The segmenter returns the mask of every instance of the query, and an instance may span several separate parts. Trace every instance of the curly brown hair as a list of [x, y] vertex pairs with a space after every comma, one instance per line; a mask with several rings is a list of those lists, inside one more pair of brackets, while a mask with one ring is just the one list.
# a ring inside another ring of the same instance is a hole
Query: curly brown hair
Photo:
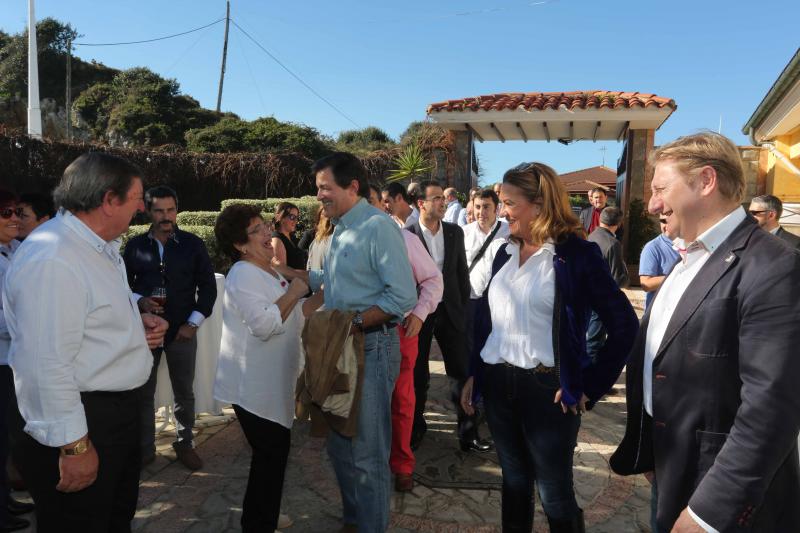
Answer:
[[263, 220], [259, 207], [243, 204], [233, 204], [228, 206], [221, 212], [216, 221], [214, 228], [214, 232], [217, 242], [218, 247], [234, 262], [238, 261], [241, 257], [241, 253], [236, 249], [235, 245], [240, 245], [245, 244], [248, 240], [247, 228], [253, 218], [257, 218]]

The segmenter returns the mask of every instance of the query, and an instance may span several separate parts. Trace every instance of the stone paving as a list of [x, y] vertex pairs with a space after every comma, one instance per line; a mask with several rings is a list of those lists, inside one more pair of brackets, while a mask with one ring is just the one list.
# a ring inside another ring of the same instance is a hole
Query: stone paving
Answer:
[[[134, 531], [145, 533], [189, 532], [194, 533], [219, 533], [240, 530], [241, 507], [249, 466], [250, 451], [231, 409], [220, 416], [202, 416], [198, 419], [196, 443], [206, 466], [199, 472], [190, 472], [177, 463], [171, 445], [174, 429], [170, 426], [164, 427], [157, 440], [157, 460], [142, 471], [138, 509], [133, 524]], [[412, 531], [449, 532], [500, 532], [500, 471], [495, 454], [467, 454], [460, 451], [454, 434], [455, 415], [447, 397], [448, 388], [442, 362], [434, 355], [431, 362], [432, 381], [426, 413], [430, 428], [419, 450], [415, 489], [410, 493], [393, 495], [390, 531], [397, 533]], [[575, 457], [574, 479], [578, 502], [585, 512], [587, 531], [600, 533], [649, 532], [650, 487], [642, 476], [624, 478], [609, 472], [608, 461], [625, 428], [624, 374], [617, 386], [621, 394], [609, 396], [583, 417]], [[282, 507], [295, 521], [287, 531], [294, 533], [339, 531], [341, 506], [338, 488], [322, 440], [309, 437], [308, 423], [296, 423], [292, 431], [292, 442]], [[537, 505], [534, 532], [548, 532], [541, 506]], [[641, 292], [628, 294], [641, 315]]]

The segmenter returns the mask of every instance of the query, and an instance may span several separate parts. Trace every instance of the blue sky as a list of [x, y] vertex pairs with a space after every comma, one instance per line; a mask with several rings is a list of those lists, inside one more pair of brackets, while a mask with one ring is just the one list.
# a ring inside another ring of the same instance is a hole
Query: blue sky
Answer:
[[[796, 26], [800, 9], [798, 0], [755, 3], [711, 0], [659, 2], [592, 2], [577, 0], [532, 0], [357, 2], [353, 0], [286, 2], [232, 0], [232, 19], [359, 126], [377, 125], [396, 138], [411, 121], [424, 119], [427, 104], [443, 100], [501, 92], [617, 90], [653, 93], [675, 99], [679, 108], [656, 134], [656, 144], [702, 128], [717, 130], [722, 116], [722, 132], [741, 145], [749, 142], [739, 131], [800, 44]], [[355, 126], [312, 94], [232, 26], [222, 108], [249, 119], [273, 114], [278, 119], [305, 123], [331, 136]], [[108, 2], [81, 0], [37, 0], [37, 19], [51, 16], [73, 25], [89, 43], [147, 39], [198, 27], [225, 16], [224, 0]], [[220, 23], [200, 32], [152, 44], [111, 47], [78, 47], [75, 54], [86, 60], [95, 59], [115, 68], [144, 66], [179, 81], [182, 91], [198, 99], [204, 107], [215, 108], [224, 25]], [[557, 143], [488, 142], [476, 145], [486, 184], [497, 180], [506, 169], [522, 161], [543, 160], [562, 173], [602, 163], [604, 145], [606, 164], [614, 168], [622, 144], [582, 142], [565, 147]], [[0, 12], [0, 29], [14, 34], [27, 25], [27, 1], [4, 0]]]

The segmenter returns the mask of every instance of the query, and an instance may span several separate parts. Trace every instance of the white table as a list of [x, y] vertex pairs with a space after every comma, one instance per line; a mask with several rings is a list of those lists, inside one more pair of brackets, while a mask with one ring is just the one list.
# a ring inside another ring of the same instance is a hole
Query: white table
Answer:
[[[195, 407], [195, 413], [221, 414], [225, 405], [215, 400], [213, 396], [213, 389], [221, 340], [224, 287], [225, 275], [215, 274], [217, 290], [217, 296], [211, 316], [204, 320], [197, 332], [197, 349], [194, 381]], [[155, 410], [165, 407], [170, 419], [172, 416], [171, 412], [174, 401], [166, 360], [162, 354], [157, 376], [157, 386], [155, 396]]]

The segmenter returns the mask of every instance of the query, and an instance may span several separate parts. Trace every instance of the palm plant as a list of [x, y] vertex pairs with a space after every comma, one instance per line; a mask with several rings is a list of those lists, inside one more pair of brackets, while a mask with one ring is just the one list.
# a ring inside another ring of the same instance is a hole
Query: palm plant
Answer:
[[417, 144], [411, 143], [404, 148], [394, 159], [395, 169], [391, 172], [386, 182], [393, 182], [415, 177], [416, 176], [429, 173], [433, 168], [430, 162], [429, 158]]

